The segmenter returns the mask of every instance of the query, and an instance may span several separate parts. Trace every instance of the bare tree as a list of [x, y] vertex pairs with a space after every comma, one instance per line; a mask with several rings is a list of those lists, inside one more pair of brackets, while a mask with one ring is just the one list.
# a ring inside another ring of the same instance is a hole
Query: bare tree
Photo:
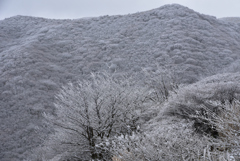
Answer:
[[66, 86], [64, 86], [56, 97], [55, 108], [56, 106], [56, 115], [45, 115], [48, 121], [53, 124], [56, 131], [55, 134], [50, 137], [50, 141], [49, 148], [56, 153], [63, 153], [64, 152], [71, 156], [71, 160], [75, 158], [81, 160], [88, 159], [106, 159], [108, 155], [107, 148], [96, 146], [104, 139], [115, 135], [126, 134], [136, 129], [138, 120], [142, 110], [146, 102], [146, 98], [148, 94], [146, 88], [142, 86], [138, 86], [137, 81], [133, 81], [133, 79], [122, 76], [117, 78], [112, 77], [106, 74], [93, 74], [90, 80], [82, 81], [74, 84], [70, 83]]

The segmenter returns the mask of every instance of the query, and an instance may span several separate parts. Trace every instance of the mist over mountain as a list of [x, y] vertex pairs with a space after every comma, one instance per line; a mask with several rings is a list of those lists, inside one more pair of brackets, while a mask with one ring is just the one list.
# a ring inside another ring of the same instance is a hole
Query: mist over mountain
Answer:
[[0, 136], [0, 160], [23, 160], [30, 154], [32, 149], [40, 145], [52, 130], [44, 126], [42, 112], [54, 113], [54, 96], [63, 84], [87, 78], [91, 72], [106, 71], [116, 75], [126, 73], [137, 73], [143, 70], [150, 71], [155, 71], [161, 68], [172, 70], [178, 76], [181, 83], [191, 84], [213, 75], [225, 73], [237, 73], [240, 69], [240, 23], [234, 23], [224, 19], [218, 19], [214, 17], [198, 13], [186, 7], [175, 4], [161, 7], [149, 11], [126, 15], [94, 17], [94, 18], [67, 20], [56, 20], [22, 16], [16, 16], [0, 21]]

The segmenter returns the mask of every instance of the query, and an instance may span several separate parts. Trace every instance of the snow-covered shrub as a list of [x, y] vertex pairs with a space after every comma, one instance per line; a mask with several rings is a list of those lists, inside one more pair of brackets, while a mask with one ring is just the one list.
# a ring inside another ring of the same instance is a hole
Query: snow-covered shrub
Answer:
[[[114, 155], [114, 159], [118, 161], [143, 161], [147, 160], [151, 161], [170, 160], [182, 161], [183, 160], [190, 161], [194, 160], [203, 161], [207, 160], [218, 161], [234, 161], [240, 158], [240, 120], [239, 116], [240, 112], [240, 103], [237, 99], [232, 102], [227, 102], [223, 104], [219, 101], [212, 101], [208, 102], [208, 106], [201, 105], [202, 107], [202, 111], [198, 111], [196, 115], [190, 115], [191, 119], [184, 119], [173, 117], [158, 119], [151, 121], [151, 123], [147, 123], [145, 131], [141, 133], [134, 133], [133, 135], [125, 137], [116, 137], [112, 142], [111, 150]], [[217, 132], [217, 137], [213, 136], [207, 132], [200, 134], [194, 129], [197, 120], [201, 125], [205, 124], [213, 131]], [[211, 104], [213, 108], [218, 106], [221, 110], [217, 113], [209, 108]], [[155, 128], [151, 128], [152, 125]]]
[[208, 138], [202, 137], [194, 132], [192, 128], [193, 122], [188, 121], [174, 118], [170, 118], [169, 120], [165, 120], [161, 122], [161, 124], [152, 131], [149, 131], [141, 134], [137, 134], [123, 138], [124, 137], [119, 137], [112, 141], [112, 153], [116, 155], [114, 155], [114, 159], [120, 161], [156, 161], [167, 160], [182, 161], [202, 160], [213, 159], [213, 156], [211, 156], [210, 142], [209, 142]]
[[157, 68], [156, 70], [152, 70], [146, 69], [148, 68], [143, 69], [144, 76], [144, 80], [146, 84], [147, 84], [151, 91], [151, 94], [150, 99], [155, 102], [157, 103], [161, 103], [167, 100], [169, 97], [171, 93], [175, 93], [179, 87], [180, 84], [179, 79], [177, 75], [174, 71], [169, 69], [161, 68], [157, 66]]
[[164, 110], [160, 110], [158, 116], [145, 124], [144, 129], [140, 132], [130, 136], [124, 137], [116, 137], [112, 142], [110, 149], [114, 155], [113, 159], [118, 161], [147, 160], [155, 161], [164, 160], [190, 160], [196, 160], [203, 161], [207, 160], [218, 161], [233, 161], [239, 158], [240, 120], [239, 115], [240, 111], [239, 78], [239, 74], [232, 74], [217, 75], [206, 79], [192, 85], [186, 86], [178, 90], [162, 104]]
[[[225, 74], [213, 76], [207, 79], [200, 81], [199, 82], [185, 87], [178, 90], [177, 93], [170, 98], [168, 103], [163, 107], [162, 113], [165, 113], [166, 116], [174, 116], [179, 117], [185, 119], [189, 119], [194, 121], [194, 128], [200, 133], [207, 133], [216, 136], [218, 135], [214, 129], [205, 122], [207, 120], [199, 120], [195, 118], [192, 118], [192, 115], [201, 114], [206, 113], [205, 109], [207, 109], [215, 113], [215, 114], [219, 114], [223, 107], [211, 102], [221, 102], [223, 105], [228, 102], [231, 103], [235, 100], [240, 100], [240, 89], [239, 78], [240, 78], [238, 73], [234, 74], [231, 74]], [[209, 119], [213, 116], [208, 115]]]
[[223, 154], [227, 152], [239, 159], [240, 159], [240, 152], [239, 154], [240, 148], [240, 116], [239, 118], [240, 112], [240, 104], [239, 100], [232, 100], [231, 102], [227, 100], [226, 99], [223, 105], [221, 101], [215, 101], [210, 103], [220, 106], [221, 110], [219, 113], [212, 112], [212, 111], [205, 107], [204, 106], [205, 114], [206, 115], [200, 114], [197, 115], [191, 116], [203, 121], [211, 127], [215, 129], [218, 134], [218, 138], [217, 139], [210, 137], [209, 138], [209, 142], [211, 143], [211, 147], [214, 152], [221, 153]]
[[71, 83], [63, 87], [56, 97], [55, 108], [56, 106], [56, 115], [45, 115], [50, 124], [55, 130], [55, 132], [45, 144], [45, 157], [50, 158], [57, 154], [62, 154], [61, 158], [74, 160], [75, 159], [109, 159], [110, 155], [107, 149], [103, 146], [99, 146], [102, 140], [117, 135], [122, 134], [124, 135], [129, 134], [137, 129], [137, 122], [142, 110], [146, 103], [146, 99], [148, 94], [146, 88], [138, 85], [136, 80], [122, 76], [115, 78], [104, 73], [105, 74], [93, 74], [90, 80], [81, 81], [75, 84]]

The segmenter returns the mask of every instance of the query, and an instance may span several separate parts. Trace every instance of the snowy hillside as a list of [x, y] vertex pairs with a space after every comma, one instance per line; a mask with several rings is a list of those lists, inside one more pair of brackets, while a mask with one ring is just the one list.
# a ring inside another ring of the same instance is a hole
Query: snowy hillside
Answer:
[[17, 16], [0, 21], [0, 139], [0, 158], [7, 161], [14, 160], [23, 160], [30, 154], [32, 149], [40, 144], [47, 136], [51, 131], [51, 129], [46, 128], [43, 122], [42, 112], [54, 113], [54, 96], [61, 86], [71, 81], [71, 82], [88, 77], [91, 72], [106, 71], [115, 74], [142, 72], [142, 69], [151, 72], [161, 68], [166, 68], [175, 72], [179, 78], [181, 83], [189, 84], [194, 83], [208, 76], [220, 73], [238, 72], [240, 69], [240, 24], [219, 20], [214, 17], [200, 14], [180, 5], [167, 5], [150, 11], [120, 16], [105, 16], [86, 19], [64, 20], [55, 20], [21, 16]]
[[240, 18], [238, 17], [223, 17], [225, 18], [220, 18], [220, 20], [223, 20], [227, 22], [238, 23], [240, 23]]

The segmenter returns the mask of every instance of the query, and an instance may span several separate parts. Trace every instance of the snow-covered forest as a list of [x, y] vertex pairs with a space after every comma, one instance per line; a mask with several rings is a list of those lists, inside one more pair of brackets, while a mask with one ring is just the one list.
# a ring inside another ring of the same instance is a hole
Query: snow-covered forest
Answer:
[[6, 161], [21, 160], [89, 160], [94, 159], [119, 161], [146, 160], [239, 160], [240, 142], [240, 83], [240, 18], [226, 18], [218, 19], [212, 16], [204, 15], [183, 6], [174, 4], [143, 12], [126, 15], [106, 16], [68, 20], [58, 20], [21, 16], [12, 17], [0, 21], [0, 160]]

